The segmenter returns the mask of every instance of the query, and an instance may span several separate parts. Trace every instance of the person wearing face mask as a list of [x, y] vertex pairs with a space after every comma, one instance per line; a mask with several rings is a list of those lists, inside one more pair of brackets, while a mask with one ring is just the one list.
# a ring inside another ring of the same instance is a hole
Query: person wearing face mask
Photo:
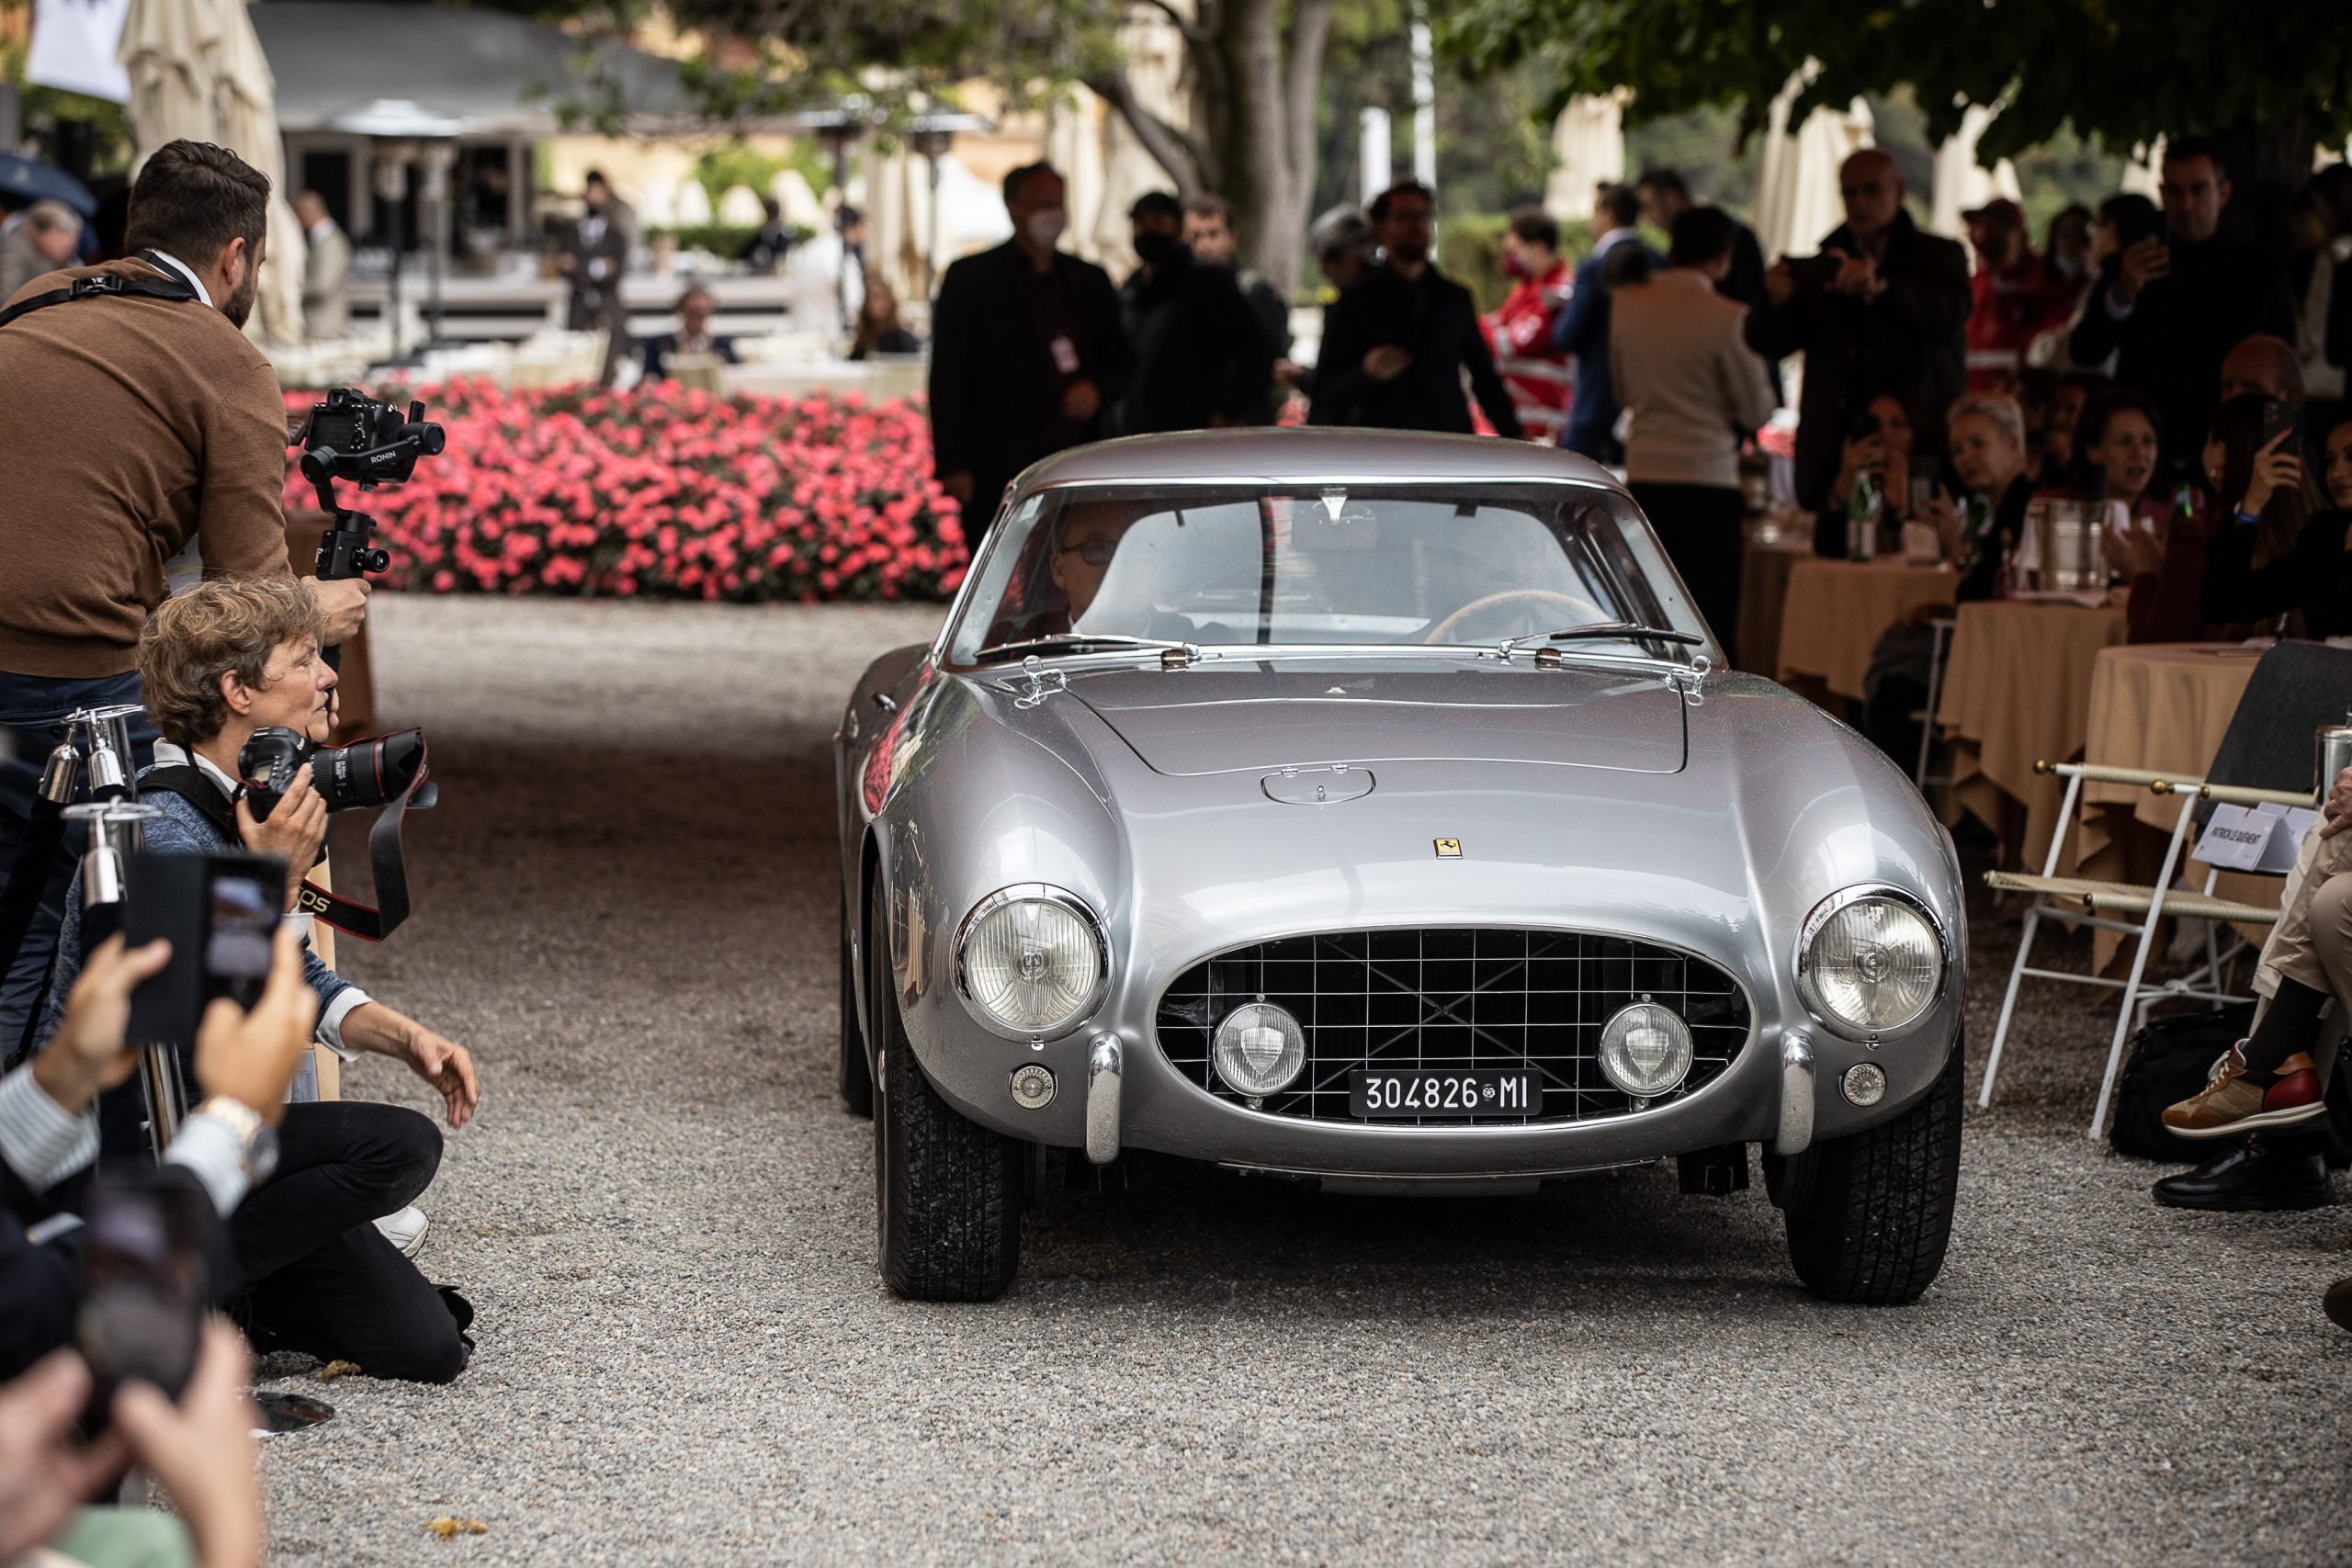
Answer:
[[953, 263], [944, 276], [933, 310], [933, 350], [928, 388], [936, 473], [941, 487], [963, 505], [966, 537], [977, 547], [1010, 481], [1032, 461], [1107, 434], [1106, 414], [1125, 393], [1133, 364], [1116, 293], [1103, 269], [1057, 249], [1067, 223], [1064, 182], [1052, 166], [1040, 163], [1019, 167], [1005, 177], [1003, 192], [1014, 235], [1001, 246]]
[[[226, 149], [182, 139], [157, 149], [141, 169], [130, 197], [125, 259], [32, 278], [0, 312], [0, 452], [6, 453], [7, 482], [0, 487], [0, 879], [6, 877], [27, 827], [42, 765], [75, 709], [141, 702], [136, 654], [142, 625], [168, 592], [167, 564], [183, 556], [207, 574], [290, 575], [283, 503], [288, 440], [284, 402], [271, 365], [239, 329], [252, 311], [265, 243], [269, 181]], [[16, 1049], [52, 954], [73, 860], [62, 854], [47, 875], [38, 916], [0, 990], [0, 1053]], [[358, 629], [370, 585], [362, 578], [322, 583], [306, 578], [329, 644], [344, 642]], [[134, 720], [136, 761], [147, 764], [155, 731]], [[74, 285], [103, 279], [77, 296]]]
[[1138, 267], [1121, 290], [1124, 325], [1136, 355], [1133, 382], [1119, 406], [1114, 426], [1120, 434], [1146, 434], [1266, 423], [1267, 390], [1272, 380], [1273, 348], [1228, 266], [1196, 263], [1184, 240], [1185, 209], [1171, 194], [1149, 191], [1136, 200], [1129, 212]]
[[1553, 344], [1554, 329], [1568, 300], [1570, 272], [1559, 253], [1559, 228], [1551, 215], [1532, 207], [1513, 211], [1501, 241], [1502, 267], [1512, 289], [1486, 323], [1497, 367], [1528, 436], [1546, 445], [1556, 444], [1566, 422], [1574, 387], [1567, 355]]

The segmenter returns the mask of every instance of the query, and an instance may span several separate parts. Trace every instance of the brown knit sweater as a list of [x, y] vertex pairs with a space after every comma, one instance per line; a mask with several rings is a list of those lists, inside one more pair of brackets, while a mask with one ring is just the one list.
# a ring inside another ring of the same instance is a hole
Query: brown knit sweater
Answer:
[[[268, 361], [217, 308], [117, 296], [57, 303], [0, 327], [0, 671], [47, 678], [97, 678], [130, 671], [144, 618], [166, 595], [165, 564], [196, 536], [207, 574], [288, 572], [281, 494], [288, 446], [281, 394]], [[28, 298], [96, 271], [155, 276], [148, 263], [130, 260], [36, 277], [14, 298]]]

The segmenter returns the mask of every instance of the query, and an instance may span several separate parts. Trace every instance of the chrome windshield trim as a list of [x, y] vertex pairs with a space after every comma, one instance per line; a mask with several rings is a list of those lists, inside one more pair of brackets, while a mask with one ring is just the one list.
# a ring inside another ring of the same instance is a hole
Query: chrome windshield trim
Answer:
[[[1435, 662], [1467, 658], [1509, 668], [1549, 668], [1502, 655], [1495, 644], [1204, 644], [1191, 663], [1240, 664], [1324, 660], [1390, 660]], [[1631, 674], [1687, 678], [1710, 671], [1713, 663], [1701, 664], [1637, 654], [1614, 654], [1588, 648], [1561, 649], [1560, 664], [1623, 670]], [[1061, 654], [1031, 654], [1027, 658], [1060, 669], [1127, 667], [1141, 670], [1166, 670], [1156, 649], [1110, 649]], [[1018, 681], [1023, 666], [1003, 660], [964, 665], [941, 663], [939, 668], [949, 673], [982, 679], [994, 674]]]

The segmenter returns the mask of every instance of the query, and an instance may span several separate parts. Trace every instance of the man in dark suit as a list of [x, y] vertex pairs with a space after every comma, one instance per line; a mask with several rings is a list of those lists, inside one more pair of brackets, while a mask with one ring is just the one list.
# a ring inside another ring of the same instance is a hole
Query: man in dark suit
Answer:
[[1632, 187], [1606, 182], [1597, 187], [1590, 228], [1596, 237], [1592, 252], [1578, 265], [1566, 301], [1554, 324], [1554, 346], [1574, 357], [1574, 383], [1569, 415], [1561, 437], [1562, 446], [1601, 462], [1621, 462], [1623, 453], [1614, 433], [1620, 409], [1611, 386], [1609, 289], [1622, 281], [1644, 281], [1665, 262], [1638, 237], [1640, 200]]
[[2165, 237], [2139, 240], [2105, 262], [2068, 345], [2075, 362], [2093, 366], [2116, 354], [2116, 383], [2147, 396], [2159, 409], [2171, 460], [2194, 460], [2217, 405], [2221, 362], [2235, 344], [2258, 333], [2296, 340], [2295, 311], [2285, 265], [2278, 257], [2219, 234], [2220, 220], [2232, 193], [2227, 169], [2215, 145], [2201, 137], [2188, 137], [2167, 142], [2159, 185], [2167, 229]]
[[678, 330], [646, 340], [643, 355], [643, 378], [649, 382], [671, 378], [676, 374], [673, 362], [681, 358], [706, 357], [729, 364], [738, 362], [732, 338], [715, 335], [708, 330], [716, 301], [708, 290], [696, 285], [686, 289], [675, 307], [681, 323]]
[[1964, 388], [1965, 324], [1973, 302], [1968, 257], [1959, 243], [1921, 232], [1903, 208], [1904, 183], [1893, 158], [1880, 148], [1852, 153], [1840, 169], [1840, 184], [1848, 221], [1823, 241], [1819, 256], [1799, 264], [1783, 257], [1765, 276], [1765, 304], [1750, 312], [1745, 332], [1748, 345], [1773, 361], [1802, 350], [1806, 356], [1794, 464], [1797, 499], [1807, 509], [1821, 510], [1836, 474], [1849, 422], [1871, 396], [1892, 392], [1939, 432], [1944, 414]]
[[1273, 355], [1263, 328], [1241, 292], [1232, 267], [1197, 261], [1182, 238], [1187, 212], [1175, 197], [1165, 192], [1146, 192], [1129, 211], [1139, 267], [1121, 289], [1124, 321], [1137, 361], [1132, 385], [1117, 409], [1116, 428], [1126, 434], [1263, 423]]
[[[1753, 308], [1763, 302], [1766, 267], [1759, 243], [1751, 228], [1734, 220], [1730, 270], [1715, 286], [1716, 293]], [[1654, 228], [1670, 234], [1677, 218], [1695, 205], [1681, 175], [1674, 168], [1661, 165], [1644, 170], [1635, 182], [1643, 217]]]
[[608, 334], [601, 384], [612, 384], [621, 356], [628, 351], [630, 337], [621, 288], [633, 239], [633, 220], [626, 205], [616, 200], [603, 173], [591, 170], [582, 183], [585, 209], [558, 265], [570, 280], [569, 327], [576, 332], [603, 327]]
[[1328, 314], [1317, 367], [1312, 423], [1469, 434], [1474, 428], [1461, 382], [1466, 368], [1476, 399], [1498, 434], [1516, 439], [1522, 434], [1515, 410], [1486, 345], [1475, 302], [1465, 288], [1441, 274], [1431, 260], [1432, 198], [1428, 187], [1409, 179], [1393, 186], [1375, 199], [1369, 213], [1386, 256], [1342, 296]]
[[1063, 180], [1043, 163], [1016, 168], [1004, 181], [1004, 196], [1015, 233], [1008, 243], [949, 266], [933, 310], [933, 347], [929, 386], [935, 472], [943, 488], [964, 506], [966, 536], [977, 547], [1010, 480], [1033, 461], [1104, 434], [1104, 413], [1125, 391], [1133, 365], [1116, 293], [1102, 268], [1056, 249], [1067, 221]]

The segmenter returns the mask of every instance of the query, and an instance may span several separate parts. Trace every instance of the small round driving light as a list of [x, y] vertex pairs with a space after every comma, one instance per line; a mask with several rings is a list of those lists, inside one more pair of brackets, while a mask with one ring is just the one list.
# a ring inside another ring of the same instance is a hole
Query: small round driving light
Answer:
[[1229, 1014], [1217, 1028], [1214, 1043], [1214, 1060], [1219, 1077], [1236, 1090], [1250, 1097], [1262, 1097], [1282, 1090], [1298, 1077], [1306, 1061], [1305, 1035], [1296, 1019], [1288, 1010], [1268, 1002], [1245, 1004]]
[[1043, 1066], [1033, 1064], [1023, 1066], [1012, 1075], [1011, 1084], [1012, 1096], [1017, 1103], [1026, 1110], [1040, 1110], [1051, 1103], [1056, 1092], [1056, 1079], [1051, 1071]]
[[1877, 1104], [1884, 1096], [1886, 1086], [1885, 1074], [1880, 1066], [1871, 1063], [1861, 1063], [1849, 1067], [1842, 1076], [1841, 1084], [1844, 1094], [1851, 1104], [1865, 1108]]
[[1643, 1001], [1622, 1009], [1607, 1021], [1601, 1034], [1598, 1057], [1603, 1073], [1620, 1090], [1635, 1097], [1653, 1098], [1673, 1089], [1686, 1078], [1694, 1058], [1691, 1037], [1687, 1024], [1668, 1008]]

